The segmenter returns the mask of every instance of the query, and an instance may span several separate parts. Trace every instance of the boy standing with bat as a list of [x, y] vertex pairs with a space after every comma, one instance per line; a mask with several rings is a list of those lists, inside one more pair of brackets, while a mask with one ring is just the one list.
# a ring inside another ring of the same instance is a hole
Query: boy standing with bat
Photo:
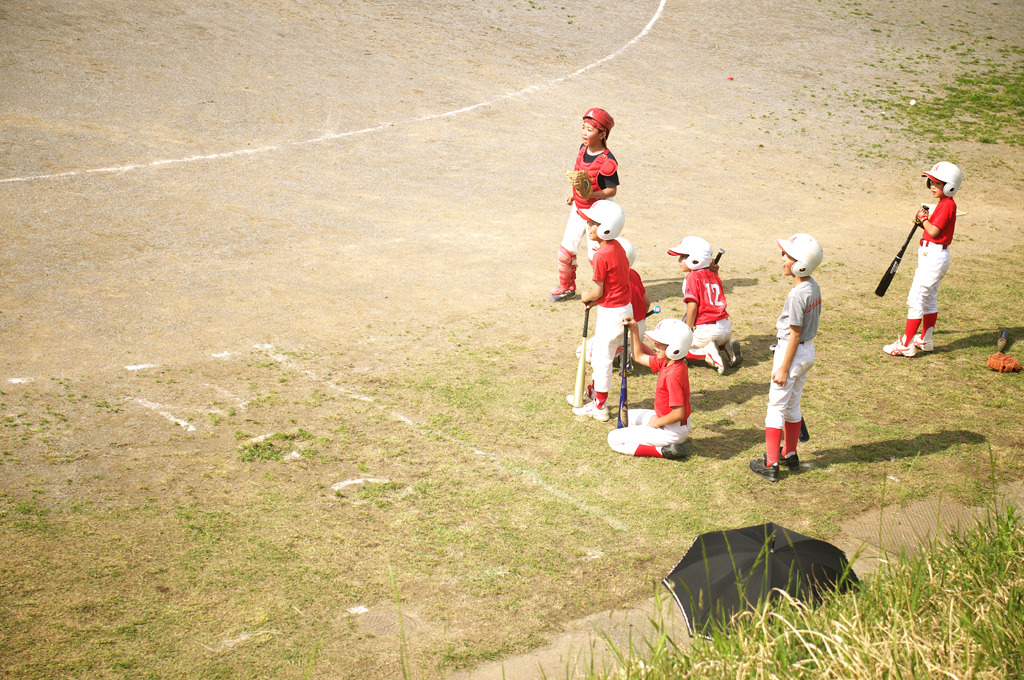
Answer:
[[622, 338], [623, 329], [622, 320], [632, 315], [632, 311], [628, 274], [630, 265], [623, 247], [616, 239], [621, 233], [624, 226], [624, 214], [618, 205], [608, 200], [599, 200], [591, 206], [578, 211], [587, 224], [588, 239], [598, 244], [593, 259], [593, 287], [581, 296], [587, 309], [597, 306], [597, 319], [591, 349], [591, 360], [594, 384], [593, 401], [573, 409], [574, 414], [594, 418], [599, 421], [608, 421], [607, 398], [611, 383], [613, 358]]
[[819, 242], [808, 234], [798, 233], [785, 240], [775, 241], [782, 252], [782, 270], [784, 275], [793, 277], [793, 287], [787, 297], [782, 312], [776, 321], [777, 343], [774, 353], [768, 404], [765, 422], [766, 455], [748, 463], [751, 471], [775, 483], [779, 478], [780, 443], [784, 443], [784, 460], [788, 470], [797, 471], [800, 467], [796, 452], [801, 429], [802, 415], [800, 405], [803, 389], [815, 358], [814, 338], [817, 334], [822, 302], [820, 288], [810, 275], [823, 260], [823, 250]]
[[907, 298], [908, 311], [904, 334], [893, 343], [882, 348], [885, 353], [895, 356], [914, 357], [918, 351], [931, 352], [934, 347], [932, 336], [938, 315], [937, 296], [939, 284], [949, 268], [951, 262], [949, 249], [955, 228], [957, 208], [953, 196], [958, 191], [963, 179], [962, 173], [956, 165], [948, 162], [939, 162], [921, 176], [926, 178], [926, 185], [938, 202], [930, 213], [927, 207], [922, 207], [916, 216], [915, 225], [919, 223], [924, 233], [919, 243], [918, 254], [918, 264]]
[[686, 440], [690, 431], [689, 417], [691, 412], [689, 379], [685, 357], [692, 343], [693, 333], [685, 323], [677, 319], [664, 319], [645, 335], [655, 343], [656, 355], [650, 356], [644, 353], [637, 322], [633, 317], [627, 317], [621, 322], [629, 327], [631, 350], [634, 362], [647, 366], [658, 376], [655, 394], [654, 409], [629, 409], [626, 426], [609, 432], [608, 443], [614, 451], [626, 455], [683, 460], [689, 456]]

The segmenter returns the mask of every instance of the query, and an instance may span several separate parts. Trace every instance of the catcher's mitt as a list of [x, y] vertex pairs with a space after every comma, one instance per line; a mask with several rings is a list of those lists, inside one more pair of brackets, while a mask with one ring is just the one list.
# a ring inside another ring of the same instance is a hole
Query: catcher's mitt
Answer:
[[585, 171], [565, 171], [576, 192], [581, 198], [585, 200], [590, 198], [592, 194], [592, 187], [590, 179]]
[[988, 357], [987, 365], [993, 370], [1000, 372], [1018, 372], [1022, 370], [1021, 364], [1015, 360], [1013, 356], [996, 353]]

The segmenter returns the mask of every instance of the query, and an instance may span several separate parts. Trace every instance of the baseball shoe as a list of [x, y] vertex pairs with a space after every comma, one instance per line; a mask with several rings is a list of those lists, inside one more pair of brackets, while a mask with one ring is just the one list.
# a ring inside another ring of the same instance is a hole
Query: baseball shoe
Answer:
[[572, 409], [574, 414], [587, 417], [591, 417], [599, 421], [604, 422], [609, 419], [607, 407], [597, 408], [593, 401], [581, 407], [575, 407]]
[[734, 367], [740, 365], [742, 362], [742, 354], [739, 341], [735, 339], [731, 339], [726, 343], [725, 348], [728, 359], [728, 367]]
[[719, 374], [724, 374], [725, 369], [725, 365], [716, 345], [713, 341], [705, 347], [705, 361], [710, 365], [716, 369]]
[[763, 457], [749, 462], [749, 467], [752, 472], [766, 479], [771, 482], [777, 482], [779, 479], [779, 464], [777, 463], [771, 466], [766, 466], [766, 457]]
[[669, 445], [663, 446], [659, 450], [663, 458], [671, 460], [686, 460], [691, 455], [686, 440]]
[[800, 462], [797, 454], [795, 451], [783, 457], [782, 461], [790, 472], [799, 472], [800, 468]]
[[[583, 397], [584, 402], [592, 401], [594, 397], [594, 389], [593, 382], [592, 382], [584, 388]], [[570, 394], [566, 396], [567, 402], [575, 407], [575, 394]]]
[[883, 347], [883, 352], [895, 356], [913, 357], [917, 354], [913, 342], [906, 344], [906, 336], [902, 336], [893, 343]]
[[549, 294], [551, 302], [559, 302], [567, 300], [571, 298], [575, 295], [575, 289], [564, 289], [558, 286], [551, 290]]
[[931, 328], [924, 336], [918, 336], [913, 339], [913, 347], [918, 351], [930, 352], [934, 350], [934, 343], [932, 337]]

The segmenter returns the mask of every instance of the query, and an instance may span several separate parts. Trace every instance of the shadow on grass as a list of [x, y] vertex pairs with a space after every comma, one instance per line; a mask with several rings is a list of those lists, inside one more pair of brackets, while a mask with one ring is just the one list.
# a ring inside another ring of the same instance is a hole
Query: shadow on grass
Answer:
[[691, 453], [698, 458], [708, 458], [720, 460], [730, 460], [742, 454], [749, 456], [749, 450], [760, 443], [761, 447], [758, 451], [763, 453], [765, 433], [763, 428], [734, 428], [719, 424], [712, 424], [704, 428], [705, 432], [713, 432], [718, 436], [704, 437], [691, 442]]
[[875, 462], [938, 453], [958, 445], [977, 445], [988, 441], [986, 436], [966, 430], [945, 430], [937, 433], [921, 434], [911, 439], [898, 439], [859, 444], [848, 447], [819, 450], [814, 452], [814, 457], [824, 463], [835, 464], [854, 462]]
[[[675, 298], [675, 302], [681, 307], [685, 306], [682, 299], [682, 282], [684, 277], [680, 274], [678, 278], [644, 280], [645, 289], [652, 304], [660, 302], [669, 298]], [[723, 287], [726, 295], [732, 293], [736, 288], [757, 286], [758, 278], [733, 278], [731, 279], [723, 279]]]
[[950, 343], [943, 343], [943, 336], [951, 334], [951, 332], [937, 331], [935, 335], [936, 342], [934, 354], [941, 354], [968, 349], [983, 348], [990, 350], [989, 353], [996, 353], [996, 344], [1000, 330], [1008, 330], [1009, 337], [1007, 345], [1002, 352], [1008, 354], [1014, 344], [1014, 340], [1024, 334], [1024, 327], [1019, 326], [1000, 329], [988, 329], [973, 331], [968, 335]]
[[[766, 406], [769, 387], [767, 379], [763, 381], [747, 381], [715, 389], [694, 389], [691, 398], [691, 404], [694, 411], [701, 412], [713, 411], [731, 405], [743, 404], [754, 398], [763, 397]], [[744, 358], [744, 367], [746, 364], [746, 358]], [[742, 366], [737, 370], [743, 370]]]

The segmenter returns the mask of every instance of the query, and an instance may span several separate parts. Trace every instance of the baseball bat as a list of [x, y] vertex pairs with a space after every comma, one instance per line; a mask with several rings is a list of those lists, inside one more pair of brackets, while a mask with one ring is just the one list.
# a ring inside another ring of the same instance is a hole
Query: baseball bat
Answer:
[[645, 320], [648, 317], [661, 311], [660, 306], [656, 305], [650, 309], [644, 316]]
[[1002, 353], [1008, 343], [1008, 330], [1004, 330], [1001, 331], [996, 343], [997, 351], [998, 353]]
[[574, 398], [574, 407], [578, 408], [583, 406], [583, 398], [585, 382], [586, 364], [586, 343], [588, 331], [589, 317], [590, 306], [586, 306], [585, 312], [582, 336], [583, 340], [577, 371]]
[[875, 290], [876, 296], [883, 297], [899, 267], [904, 254], [919, 225], [918, 221], [915, 219], [914, 224], [905, 242], [884, 274]]
[[801, 442], [807, 442], [810, 438], [809, 432], [806, 425], [805, 419], [802, 418], [801, 423], [801, 431], [798, 440]]
[[714, 260], [714, 263], [718, 263], [722, 256], [725, 252], [725, 250], [721, 248], [719, 248], [718, 252]]
[[619, 405], [617, 421], [617, 428], [624, 428], [623, 420], [624, 416], [628, 425], [627, 402], [627, 388], [628, 358], [631, 354], [629, 326], [623, 326], [623, 351], [620, 363], [621, 369], [621, 383], [619, 399]]

